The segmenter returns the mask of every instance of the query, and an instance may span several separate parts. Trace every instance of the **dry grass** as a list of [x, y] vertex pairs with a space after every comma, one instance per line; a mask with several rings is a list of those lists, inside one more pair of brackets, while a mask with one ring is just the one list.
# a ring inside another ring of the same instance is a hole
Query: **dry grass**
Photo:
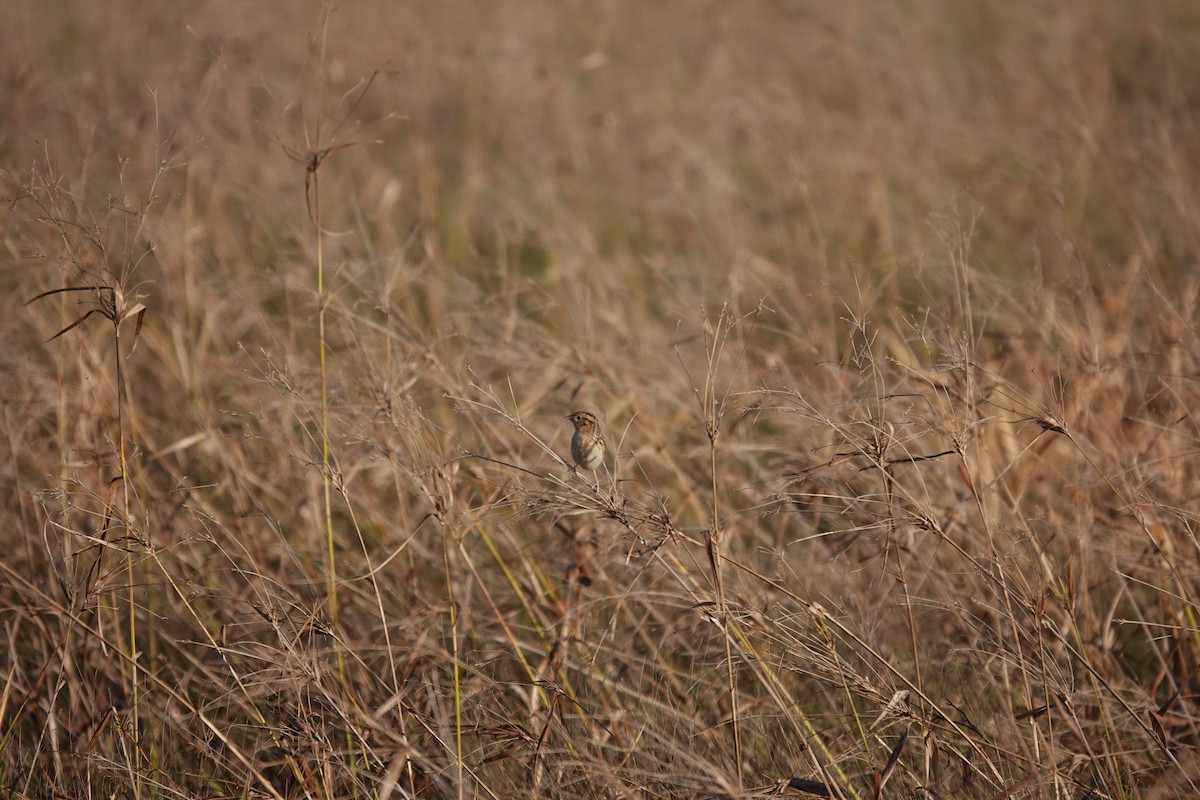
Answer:
[[[17, 797], [795, 797], [1194, 798], [1200, 785], [1200, 541], [1200, 390], [1200, 8], [1191, 2], [843, 3], [352, 3], [326, 15], [316, 3], [94, 4], [59, 10], [20, 0], [0, 27], [0, 177], [3, 181], [3, 530], [0, 581], [0, 794]], [[568, 471], [569, 411], [595, 409], [619, 457], [593, 481]]]

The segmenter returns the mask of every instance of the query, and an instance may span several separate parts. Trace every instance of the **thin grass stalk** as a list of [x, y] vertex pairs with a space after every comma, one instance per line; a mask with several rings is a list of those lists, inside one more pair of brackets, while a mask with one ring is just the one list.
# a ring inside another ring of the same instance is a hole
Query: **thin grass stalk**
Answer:
[[460, 678], [459, 636], [458, 632], [459, 618], [454, 586], [451, 558], [452, 550], [444, 527], [441, 532], [444, 574], [446, 582], [447, 596], [447, 605], [450, 625], [451, 653], [450, 669], [452, 674], [454, 717], [456, 784], [456, 793], [459, 800], [464, 797], [464, 768], [462, 735], [462, 704]]
[[[367, 575], [372, 587], [372, 593], [378, 613], [388, 659], [391, 682], [389, 689], [398, 696], [400, 692], [400, 682], [396, 667], [391, 636], [383, 603], [382, 592], [378, 582], [377, 569], [373, 563], [356, 514], [344, 485], [339, 492], [345, 505], [360, 546], [367, 569]], [[401, 729], [406, 731], [407, 727], [403, 702], [396, 705]], [[348, 751], [352, 759], [361, 765], [365, 763], [359, 750], [349, 746]], [[347, 739], [351, 739], [348, 732]]]
[[[707, 364], [701, 408], [701, 414], [709, 443], [710, 493], [710, 529], [706, 542], [712, 575], [714, 595], [724, 643], [727, 689], [729, 698], [734, 757], [738, 790], [743, 786], [742, 745], [740, 731], [740, 712], [733, 652], [731, 625], [722, 579], [722, 532], [719, 505], [718, 450], [722, 410], [717, 398], [715, 374], [723, 353], [725, 338], [729, 331], [725, 328], [727, 308], [722, 308], [712, 339], [706, 338]], [[705, 318], [705, 329], [709, 331], [709, 323]]]
[[[59, 507], [62, 521], [66, 522], [69, 517], [70, 502], [69, 498], [70, 480], [69, 467], [71, 450], [67, 441], [67, 418], [66, 366], [68, 357], [67, 340], [60, 337], [56, 374], [57, 382], [57, 416], [56, 425], [59, 448], [58, 458], [59, 470]], [[58, 701], [66, 685], [70, 655], [73, 651], [74, 625], [68, 623], [64, 630], [60, 671], [50, 700], [48, 714], [52, 719], [57, 713]], [[78, 590], [78, 562], [76, 558], [75, 537], [71, 535], [64, 535], [60, 537], [62, 543], [65, 577], [73, 600]], [[53, 728], [51, 737], [54, 748], [53, 762], [57, 782], [61, 785], [64, 775], [57, 730]], [[66, 293], [59, 295], [59, 319], [64, 325], [68, 318]], [[65, 285], [68, 281], [64, 270], [60, 283]], [[69, 240], [64, 235], [63, 239], [69, 248]], [[0, 750], [4, 742], [0, 741]]]
[[[130, 725], [133, 760], [133, 796], [140, 799], [142, 790], [140, 726], [139, 722], [140, 690], [138, 661], [135, 566], [133, 553], [127, 545], [125, 553], [127, 585], [129, 650], [130, 657], [127, 661], [129, 673], [131, 702]], [[112, 319], [115, 355], [117, 420], [118, 424], [119, 478], [121, 483], [122, 501], [122, 526], [128, 539], [130, 524], [129, 487], [124, 408], [124, 375], [120, 333], [121, 318], [116, 291], [110, 289], [114, 302], [114, 313]]]
[[[312, 179], [313, 214], [316, 237], [317, 292], [318, 316], [321, 450], [324, 516], [327, 544], [327, 579], [330, 617], [333, 630], [337, 630], [338, 612], [335, 543], [332, 516], [331, 462], [328, 417], [328, 395], [325, 282], [324, 278], [323, 233], [319, 184], [319, 158], [315, 157], [308, 168]], [[342, 662], [339, 648], [338, 662], [340, 670]]]
[[[339, 611], [337, 591], [338, 586], [334, 529], [332, 517], [332, 462], [329, 431], [325, 280], [324, 275], [323, 233], [319, 184], [319, 169], [327, 152], [311, 154], [307, 168], [312, 184], [312, 209], [316, 238], [316, 247], [319, 359], [321, 453], [321, 472], [324, 520], [327, 549], [326, 573], [330, 623], [340, 685], [347, 686], [345, 659], [343, 653], [342, 638], [339, 634]], [[347, 753], [354, 754], [359, 752], [348, 729], [346, 735]]]

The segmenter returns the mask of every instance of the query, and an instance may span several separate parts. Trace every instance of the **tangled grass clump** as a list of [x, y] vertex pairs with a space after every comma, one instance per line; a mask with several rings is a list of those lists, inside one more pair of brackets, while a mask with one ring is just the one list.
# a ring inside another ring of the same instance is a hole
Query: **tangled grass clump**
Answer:
[[[689, 12], [622, 0], [595, 8], [372, 3], [303, 13], [267, 6], [139, 9], [17, 9], [0, 37], [4, 253], [4, 531], [0, 556], [0, 794], [16, 797], [487, 797], [1184, 798], [1197, 794], [1197, 462], [1200, 141], [1194, 117], [1200, 10], [1170, 1], [1147, 9], [1084, 0], [1001, 15], [937, 0], [903, 7], [734, 4]], [[594, 475], [572, 464], [567, 414], [582, 408], [599, 417], [608, 454]]]

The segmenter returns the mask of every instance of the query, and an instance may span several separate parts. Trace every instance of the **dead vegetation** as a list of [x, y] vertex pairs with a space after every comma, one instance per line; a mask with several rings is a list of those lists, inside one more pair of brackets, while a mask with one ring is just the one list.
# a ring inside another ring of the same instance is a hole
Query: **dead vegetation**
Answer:
[[[0, 560], [0, 794], [17, 797], [485, 797], [1187, 798], [1200, 783], [1197, 493], [1200, 259], [1200, 10], [1185, 2], [1074, 2], [974, 8], [955, 3], [524, 4], [365, 3], [333, 9], [266, 3], [147, 8], [124, 1], [60, 11], [20, 2], [0, 30], [3, 330], [4, 524]], [[567, 414], [580, 408], [599, 416], [611, 455], [596, 478], [571, 471]]]

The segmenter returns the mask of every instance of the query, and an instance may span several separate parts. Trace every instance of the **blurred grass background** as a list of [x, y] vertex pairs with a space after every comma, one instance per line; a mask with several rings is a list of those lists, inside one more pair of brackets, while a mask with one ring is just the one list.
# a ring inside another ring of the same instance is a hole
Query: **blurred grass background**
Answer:
[[[1200, 282], [1200, 5], [1182, 0], [964, 3], [446, 2], [86, 4], [15, 2], [0, 29], [4, 448], [0, 620], [0, 791], [15, 797], [753, 797], [775, 792], [843, 797], [1192, 798], [1200, 781], [1197, 711], [1197, 300]], [[595, 480], [568, 472], [569, 411], [595, 410], [611, 445], [608, 466]]]

